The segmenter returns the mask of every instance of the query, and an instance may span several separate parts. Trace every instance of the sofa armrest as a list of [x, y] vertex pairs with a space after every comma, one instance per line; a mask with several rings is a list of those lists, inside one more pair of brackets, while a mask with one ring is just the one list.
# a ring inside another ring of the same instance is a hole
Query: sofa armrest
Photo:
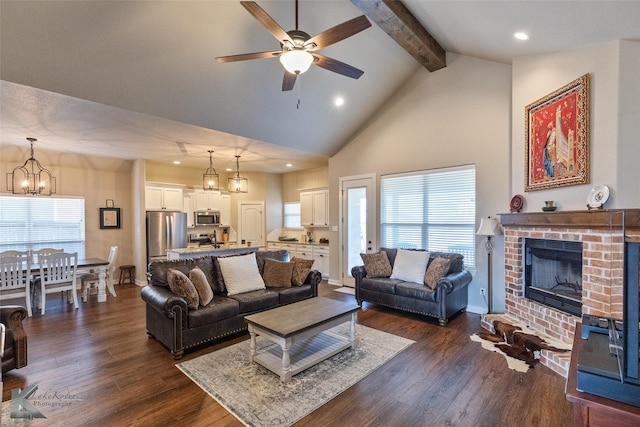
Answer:
[[169, 318], [174, 318], [175, 308], [178, 308], [181, 312], [186, 313], [187, 311], [187, 303], [185, 299], [176, 295], [177, 294], [172, 293], [170, 289], [160, 286], [146, 285], [141, 292], [141, 296], [144, 301], [152, 307]]
[[364, 277], [366, 277], [366, 271], [364, 265], [360, 265], [362, 266], [356, 266], [352, 267], [351, 273], [352, 277], [354, 277], [356, 285], [357, 286], [359, 285]]
[[464, 270], [459, 272], [450, 274], [438, 280], [437, 284], [437, 288], [442, 288], [445, 294], [447, 294], [467, 286], [471, 282], [472, 278], [471, 274], [468, 270]]
[[305, 280], [304, 284], [307, 285], [305, 284], [311, 285], [313, 291], [313, 295], [314, 297], [318, 296], [318, 286], [322, 279], [322, 274], [317, 270], [311, 270]]
[[25, 307], [14, 305], [0, 306], [0, 323], [3, 323], [9, 331], [10, 329], [13, 336], [15, 357], [16, 362], [15, 365], [16, 369], [23, 367], [27, 365], [27, 336], [22, 324], [22, 320], [26, 318], [28, 313]]

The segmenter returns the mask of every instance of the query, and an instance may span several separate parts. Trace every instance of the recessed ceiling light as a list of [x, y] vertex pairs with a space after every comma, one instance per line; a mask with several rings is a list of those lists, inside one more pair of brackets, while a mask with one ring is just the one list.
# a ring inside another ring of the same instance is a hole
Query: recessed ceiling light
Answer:
[[338, 107], [343, 105], [345, 101], [344, 98], [339, 96], [340, 97], [336, 97], [334, 101], [335, 106], [339, 106]]
[[231, 168], [228, 168], [224, 169], [228, 172], [230, 172], [234, 170]]
[[178, 165], [182, 163], [179, 161], [173, 161], [173, 164]]
[[529, 37], [526, 33], [522, 32], [516, 32], [515, 34], [514, 32], [514, 37], [518, 39], [519, 40], [528, 40], [529, 38]]
[[286, 166], [287, 167], [291, 167], [294, 166], [290, 163], [287, 163]]

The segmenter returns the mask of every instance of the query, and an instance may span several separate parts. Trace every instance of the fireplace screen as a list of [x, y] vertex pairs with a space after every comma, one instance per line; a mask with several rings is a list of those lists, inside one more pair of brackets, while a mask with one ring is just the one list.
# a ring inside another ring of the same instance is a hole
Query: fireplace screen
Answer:
[[582, 242], [533, 239], [525, 239], [525, 297], [543, 304], [576, 316], [581, 316], [582, 312]]

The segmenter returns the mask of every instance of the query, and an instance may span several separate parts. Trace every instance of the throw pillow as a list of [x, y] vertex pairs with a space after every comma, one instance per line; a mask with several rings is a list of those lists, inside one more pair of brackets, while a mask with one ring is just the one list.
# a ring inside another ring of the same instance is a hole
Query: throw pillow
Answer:
[[430, 253], [426, 251], [415, 251], [398, 249], [391, 276], [392, 279], [396, 279], [414, 283], [424, 283], [424, 278], [430, 255]]
[[392, 273], [392, 268], [387, 255], [388, 254], [384, 251], [373, 253], [361, 253], [360, 256], [362, 258], [367, 277], [371, 278], [382, 277], [389, 277]]
[[302, 286], [306, 280], [307, 277], [313, 265], [314, 260], [302, 258], [294, 257], [293, 256], [292, 261], [294, 264], [292, 276], [291, 281], [293, 286]]
[[437, 284], [438, 280], [446, 275], [449, 269], [451, 261], [448, 259], [441, 257], [436, 257], [429, 265], [426, 272], [424, 276], [424, 282], [431, 290], [435, 289]]
[[266, 286], [270, 287], [279, 288], [291, 287], [292, 281], [292, 274], [294, 266], [293, 262], [280, 261], [267, 258], [264, 265], [263, 279]]
[[265, 284], [258, 270], [255, 253], [245, 255], [232, 257], [221, 257], [217, 258], [227, 291], [227, 295], [232, 295], [239, 294], [256, 290], [265, 289]]
[[198, 294], [201, 305], [205, 306], [209, 304], [213, 298], [213, 291], [208, 281], [204, 272], [197, 266], [191, 270], [189, 274], [189, 278], [195, 287]]
[[194, 310], [198, 308], [199, 300], [198, 292], [193, 284], [185, 274], [178, 270], [173, 269], [169, 269], [167, 275], [167, 281], [172, 292], [186, 300], [188, 307]]

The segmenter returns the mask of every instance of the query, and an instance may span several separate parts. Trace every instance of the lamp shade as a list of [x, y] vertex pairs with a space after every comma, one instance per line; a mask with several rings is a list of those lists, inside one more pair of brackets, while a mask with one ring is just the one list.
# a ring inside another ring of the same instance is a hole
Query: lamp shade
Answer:
[[310, 67], [313, 61], [313, 56], [308, 52], [304, 50], [300, 49], [295, 49], [287, 51], [280, 56], [280, 62], [289, 73], [296, 74], [301, 74], [307, 71]]
[[481, 218], [481, 222], [479, 227], [475, 235], [484, 236], [492, 236], [496, 235], [501, 234], [498, 224], [497, 219], [489, 217], [487, 218]]

